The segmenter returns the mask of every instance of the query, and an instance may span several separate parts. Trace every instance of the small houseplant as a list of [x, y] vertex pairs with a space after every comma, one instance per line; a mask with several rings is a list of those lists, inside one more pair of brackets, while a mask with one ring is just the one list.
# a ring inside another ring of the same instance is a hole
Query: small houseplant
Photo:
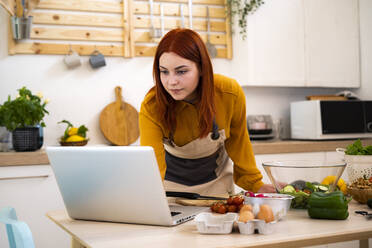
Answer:
[[45, 127], [45, 124], [43, 120], [44, 116], [50, 113], [45, 109], [48, 100], [43, 101], [41, 95], [33, 95], [32, 92], [25, 87], [18, 90], [19, 96], [12, 100], [9, 95], [8, 98], [0, 107], [1, 125], [6, 127], [12, 133], [13, 147], [16, 151], [33, 151], [38, 149], [41, 147], [40, 142], [40, 127]]
[[247, 18], [248, 14], [251, 14], [255, 12], [264, 2], [263, 0], [227, 0], [227, 15], [229, 16], [231, 24], [233, 24], [234, 18], [234, 16], [238, 15], [238, 24], [240, 28], [240, 33], [244, 39], [246, 38]]

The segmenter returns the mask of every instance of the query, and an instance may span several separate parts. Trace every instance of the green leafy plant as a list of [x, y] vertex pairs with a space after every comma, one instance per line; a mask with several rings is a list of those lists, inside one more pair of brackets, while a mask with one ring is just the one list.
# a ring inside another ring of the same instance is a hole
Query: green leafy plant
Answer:
[[264, 2], [263, 0], [227, 0], [228, 13], [227, 13], [230, 18], [231, 25], [232, 23], [233, 25], [234, 18], [237, 14], [238, 16], [238, 24], [240, 28], [240, 33], [244, 39], [246, 38], [247, 18], [248, 14], [251, 14], [255, 12]]
[[32, 92], [25, 87], [20, 88], [22, 89], [18, 89], [19, 96], [12, 100], [9, 94], [7, 101], [0, 105], [0, 125], [6, 127], [9, 131], [13, 131], [17, 128], [22, 128], [27, 127], [34, 126], [38, 124], [44, 127], [46, 126], [43, 120], [44, 116], [49, 113], [45, 107], [49, 100], [42, 101], [42, 96], [34, 95], [33, 96]]
[[352, 144], [348, 145], [346, 149], [345, 154], [350, 155], [372, 155], [372, 146], [363, 146], [361, 140], [359, 139]]

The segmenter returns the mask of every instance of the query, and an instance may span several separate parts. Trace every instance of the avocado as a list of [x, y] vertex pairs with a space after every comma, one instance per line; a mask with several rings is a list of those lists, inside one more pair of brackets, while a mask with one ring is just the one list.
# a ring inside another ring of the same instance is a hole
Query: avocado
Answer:
[[368, 207], [372, 209], [372, 198], [371, 198], [367, 200], [367, 205], [370, 206]]
[[291, 183], [291, 184], [295, 189], [302, 190], [306, 187], [306, 182], [303, 180], [297, 180]]

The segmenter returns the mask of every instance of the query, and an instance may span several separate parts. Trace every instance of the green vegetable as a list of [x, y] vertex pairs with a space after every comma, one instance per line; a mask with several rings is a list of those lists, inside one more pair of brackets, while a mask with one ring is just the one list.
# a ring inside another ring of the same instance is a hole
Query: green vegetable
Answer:
[[315, 192], [311, 194], [308, 200], [308, 214], [311, 218], [322, 219], [331, 219], [342, 220], [346, 219], [349, 215], [348, 210], [348, 204], [350, 200], [345, 197], [341, 191], [336, 191], [331, 193], [319, 192]]
[[295, 193], [295, 188], [291, 185], [286, 185], [282, 190], [282, 191], [284, 194], [289, 193]]
[[326, 219], [343, 220], [347, 219], [347, 218], [349, 215], [349, 213], [347, 209], [335, 209], [319, 208], [313, 207], [308, 209], [308, 213], [311, 218], [322, 219]]
[[367, 200], [367, 205], [370, 207], [368, 208], [372, 208], [372, 198], [371, 198]]
[[327, 192], [329, 189], [329, 185], [320, 185], [316, 186], [318, 190], [319, 191], [323, 192]]
[[[291, 195], [295, 197], [292, 201], [291, 203], [291, 207], [293, 208], [300, 209], [306, 209], [308, 204], [308, 199], [310, 195], [314, 192], [328, 192], [329, 190], [329, 186], [327, 185], [321, 185], [317, 182], [309, 183], [311, 182], [306, 182], [302, 180], [298, 180], [294, 182], [290, 184], [285, 186], [279, 193]], [[298, 186], [304, 187], [303, 188], [303, 190], [298, 189], [293, 186], [294, 183]]]
[[345, 153], [345, 154], [350, 155], [372, 155], [372, 146], [365, 146], [364, 148], [360, 139], [359, 139], [352, 144], [347, 146]]
[[311, 207], [326, 208], [334, 209], [347, 207], [348, 201], [347, 199], [341, 191], [337, 191], [329, 193], [320, 192], [316, 192], [312, 193], [308, 201], [308, 205]]

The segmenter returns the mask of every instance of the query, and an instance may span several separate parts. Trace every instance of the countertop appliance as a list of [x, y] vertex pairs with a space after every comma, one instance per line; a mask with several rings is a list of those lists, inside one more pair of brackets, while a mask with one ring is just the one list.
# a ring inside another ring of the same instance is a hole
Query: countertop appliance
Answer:
[[314, 100], [310, 101], [305, 101], [293, 102], [290, 104], [291, 132], [291, 139], [325, 140], [340, 139], [372, 138], [372, 101], [360, 101], [353, 100], [333, 101]]
[[248, 115], [247, 118], [247, 124], [249, 135], [251, 140], [271, 139], [275, 137], [275, 135], [273, 131], [273, 123], [272, 119], [270, 115]]

